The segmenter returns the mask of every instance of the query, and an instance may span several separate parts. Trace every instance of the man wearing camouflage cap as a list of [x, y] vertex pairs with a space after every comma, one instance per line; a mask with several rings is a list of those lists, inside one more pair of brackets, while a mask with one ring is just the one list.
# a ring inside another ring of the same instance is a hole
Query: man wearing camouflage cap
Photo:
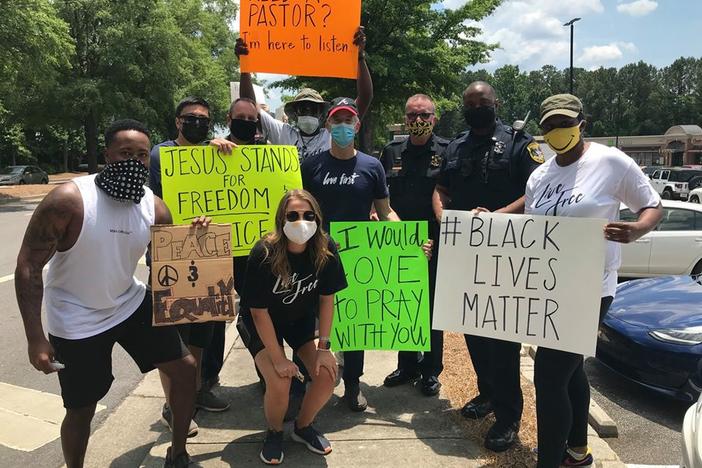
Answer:
[[[292, 124], [284, 123], [275, 119], [266, 112], [260, 112], [260, 119], [264, 133], [270, 143], [278, 145], [293, 145], [297, 147], [301, 161], [310, 156], [329, 150], [331, 146], [331, 135], [324, 125], [328, 104], [317, 91], [306, 87], [300, 91], [293, 100], [285, 104], [285, 112]], [[354, 37], [354, 42], [358, 47], [358, 60], [357, 97], [355, 101], [361, 120], [369, 107], [373, 97], [373, 88], [372, 79], [365, 60], [365, 47], [366, 39], [363, 27], [359, 27]], [[240, 82], [240, 96], [255, 100], [255, 96], [250, 73], [241, 73]], [[235, 51], [237, 56], [248, 55], [250, 51], [243, 39], [239, 38], [236, 44]]]

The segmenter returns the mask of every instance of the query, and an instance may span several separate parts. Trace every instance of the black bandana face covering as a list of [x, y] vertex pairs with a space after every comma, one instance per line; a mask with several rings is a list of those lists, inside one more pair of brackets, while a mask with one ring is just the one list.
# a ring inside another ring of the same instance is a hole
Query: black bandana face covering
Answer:
[[120, 201], [132, 201], [138, 205], [145, 194], [144, 185], [148, 178], [149, 172], [145, 165], [136, 159], [130, 159], [107, 164], [105, 167], [95, 178], [95, 182], [97, 186], [113, 199]]

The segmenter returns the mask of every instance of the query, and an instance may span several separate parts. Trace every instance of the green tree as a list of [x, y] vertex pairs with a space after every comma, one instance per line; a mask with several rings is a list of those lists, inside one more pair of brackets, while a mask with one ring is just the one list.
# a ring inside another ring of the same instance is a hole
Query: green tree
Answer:
[[70, 58], [74, 50], [73, 42], [69, 34], [67, 25], [59, 18], [53, 4], [48, 0], [23, 0], [16, 2], [5, 0], [0, 0], [1, 13], [0, 18], [0, 97], [0, 126], [3, 130], [0, 134], [0, 163], [11, 162], [2, 160], [2, 155], [8, 155], [13, 164], [18, 158], [28, 160], [31, 156], [23, 130], [36, 116], [31, 116], [29, 102], [34, 96], [46, 94], [54, 85], [59, 74], [70, 66]]
[[[487, 16], [500, 4], [502, 0], [474, 0], [456, 9], [436, 9], [434, 0], [364, 0], [362, 12], [362, 23], [365, 27], [367, 38], [367, 61], [373, 77], [374, 87], [374, 100], [371, 108], [365, 118], [360, 138], [361, 149], [369, 151], [373, 145], [373, 133], [385, 136], [385, 127], [388, 123], [402, 121], [405, 100], [414, 93], [424, 93], [432, 96], [453, 97], [458, 96], [465, 84], [461, 80], [461, 72], [470, 66], [485, 61], [490, 51], [496, 46], [477, 41], [476, 37], [480, 32], [479, 28], [467, 24], [469, 20], [478, 21]], [[354, 81], [322, 78], [294, 77], [280, 82], [281, 87], [289, 89], [311, 87], [320, 90], [328, 97], [356, 95]]]
[[234, 36], [228, 26], [235, 16], [237, 6], [224, 0], [150, 0], [125, 0], [118, 2], [107, 0], [57, 0], [56, 5], [61, 16], [68, 24], [76, 46], [72, 69], [58, 84], [54, 105], [63, 110], [63, 124], [69, 128], [81, 128], [84, 134], [89, 170], [96, 171], [100, 131], [110, 119], [130, 117], [142, 120], [155, 130], [155, 138], [162, 137], [173, 131], [174, 104], [187, 94], [197, 94], [212, 102], [215, 118], [222, 118], [229, 104], [228, 81], [235, 77]]

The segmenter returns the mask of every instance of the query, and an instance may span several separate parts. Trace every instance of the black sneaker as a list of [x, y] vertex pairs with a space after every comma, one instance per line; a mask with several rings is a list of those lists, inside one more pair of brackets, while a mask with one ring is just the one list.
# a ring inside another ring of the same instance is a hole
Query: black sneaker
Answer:
[[296, 424], [292, 435], [292, 439], [297, 442], [304, 444], [311, 452], [322, 455], [326, 455], [332, 452], [331, 445], [327, 438], [311, 425], [303, 428], [298, 428]]
[[470, 419], [481, 419], [485, 417], [494, 411], [492, 404], [489, 400], [485, 400], [479, 395], [471, 400], [462, 408], [461, 413], [463, 417]]
[[166, 460], [165, 458], [164, 468], [183, 468], [187, 467], [194, 468], [202, 468], [202, 465], [193, 461], [187, 452], [183, 452], [174, 458], [171, 457], [171, 447], [167, 448]]
[[[161, 418], [161, 422], [172, 432], [172, 426], [171, 422], [172, 420], [172, 413], [168, 405], [164, 403], [162, 410]], [[196, 436], [198, 434], [199, 428], [196, 422], [191, 418], [190, 424], [187, 436], [189, 438]]]
[[197, 394], [195, 404], [196, 408], [211, 412], [220, 412], [227, 411], [231, 405], [228, 402], [218, 397], [209, 389], [202, 388]]
[[356, 412], [364, 412], [367, 408], [367, 400], [363, 395], [357, 383], [356, 385], [352, 385], [346, 386], [345, 391], [344, 398], [350, 410]]
[[507, 450], [513, 446], [517, 439], [519, 428], [519, 423], [504, 424], [497, 421], [489, 430], [485, 440], [485, 447], [495, 452], [502, 452]]
[[260, 458], [265, 464], [272, 465], [278, 465], [283, 462], [284, 456], [282, 444], [283, 440], [283, 432], [281, 431], [268, 430], [264, 442], [263, 447], [260, 453]]
[[403, 369], [398, 368], [390, 374], [384, 379], [384, 387], [394, 387], [408, 383], [416, 380], [420, 377], [420, 373], [417, 371], [407, 371]]
[[420, 386], [422, 393], [426, 396], [434, 396], [438, 394], [441, 388], [441, 384], [436, 376], [431, 376], [427, 378], [422, 378]]

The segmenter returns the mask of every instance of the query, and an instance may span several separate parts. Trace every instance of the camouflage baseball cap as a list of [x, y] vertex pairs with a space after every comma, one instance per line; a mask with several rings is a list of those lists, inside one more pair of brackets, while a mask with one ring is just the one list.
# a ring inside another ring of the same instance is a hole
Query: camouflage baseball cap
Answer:
[[548, 118], [554, 115], [563, 115], [574, 118], [583, 113], [583, 105], [579, 98], [570, 94], [557, 94], [547, 98], [542, 102], [540, 110], [540, 126]]
[[293, 107], [297, 104], [303, 102], [309, 102], [318, 104], [326, 107], [327, 103], [328, 104], [316, 90], [309, 88], [304, 88], [297, 94], [293, 100], [285, 104], [284, 111], [289, 114]]

